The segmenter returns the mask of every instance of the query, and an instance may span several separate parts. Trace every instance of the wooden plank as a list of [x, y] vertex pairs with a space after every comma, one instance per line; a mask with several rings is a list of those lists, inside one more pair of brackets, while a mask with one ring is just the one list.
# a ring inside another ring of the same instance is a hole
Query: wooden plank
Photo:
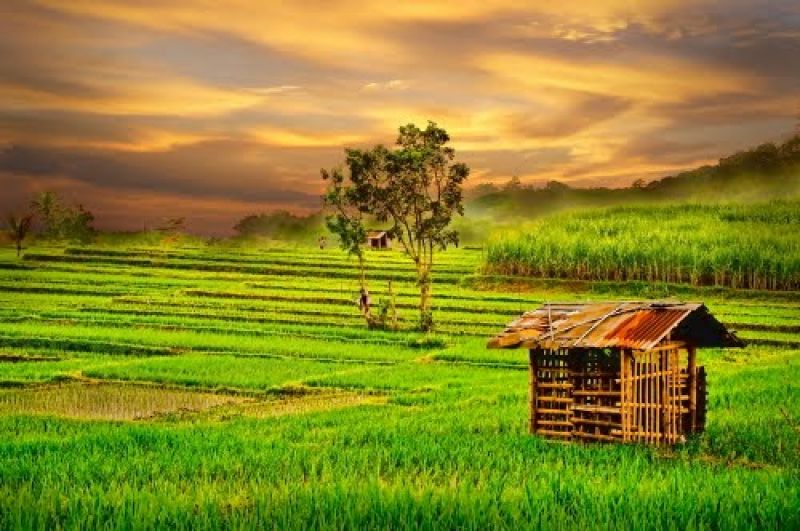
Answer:
[[568, 389], [574, 386], [570, 383], [538, 383], [537, 387], [543, 389]]
[[573, 427], [573, 423], [568, 421], [544, 420], [537, 420], [537, 425], [544, 426], [565, 427], [569, 427], [569, 428]]
[[647, 350], [634, 350], [633, 353], [634, 357], [645, 356], [651, 353], [660, 353], [658, 352], [680, 349], [685, 347], [685, 343], [678, 341], [674, 341], [670, 342], [662, 343], [657, 346]]
[[571, 423], [573, 424], [588, 425], [604, 427], [620, 428], [621, 429], [623, 425], [621, 422], [616, 422], [594, 419], [588, 419], [577, 417], [571, 417]]
[[610, 435], [590, 433], [578, 431], [574, 431], [573, 436], [585, 439], [597, 440], [602, 441], [611, 442], [615, 442], [620, 440], [619, 438]]
[[535, 434], [556, 437], [568, 438], [571, 437], [572, 433], [571, 431], [561, 431], [542, 429], [537, 429]]
[[615, 414], [620, 414], [621, 410], [618, 408], [606, 406], [588, 405], [575, 405], [571, 408], [573, 412], [574, 411], [578, 411], [592, 413]]
[[573, 396], [586, 396], [609, 397], [621, 397], [621, 391], [588, 390], [579, 390], [573, 392]]
[[557, 409], [537, 408], [537, 413], [540, 415], [557, 415], [570, 416], [572, 412], [568, 409]]
[[558, 403], [570, 404], [575, 401], [571, 398], [567, 397], [549, 396], [537, 396], [536, 398], [537, 402]]

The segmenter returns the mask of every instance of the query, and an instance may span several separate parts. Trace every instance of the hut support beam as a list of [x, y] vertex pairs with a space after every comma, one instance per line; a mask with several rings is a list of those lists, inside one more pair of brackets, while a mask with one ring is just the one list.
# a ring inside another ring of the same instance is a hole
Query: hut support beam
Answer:
[[689, 394], [689, 401], [690, 423], [688, 431], [690, 433], [695, 433], [697, 430], [697, 380], [696, 375], [697, 371], [696, 364], [696, 350], [694, 346], [689, 346], [687, 349], [688, 356], [687, 379]]
[[537, 384], [537, 358], [535, 350], [531, 349], [529, 351], [529, 406], [530, 410], [529, 421], [529, 434], [535, 434], [537, 425]]

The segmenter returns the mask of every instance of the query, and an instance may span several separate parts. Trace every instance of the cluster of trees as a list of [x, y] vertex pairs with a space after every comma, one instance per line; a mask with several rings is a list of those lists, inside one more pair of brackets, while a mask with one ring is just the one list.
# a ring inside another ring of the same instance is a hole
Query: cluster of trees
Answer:
[[800, 180], [800, 135], [796, 135], [781, 144], [765, 143], [751, 149], [738, 152], [730, 156], [720, 159], [717, 165], [706, 166], [651, 182], [642, 188], [647, 191], [663, 196], [684, 196], [696, 191], [718, 193], [722, 193], [732, 188], [748, 187], [757, 195], [770, 195], [774, 192], [781, 196], [788, 191], [786, 186], [796, 186]]
[[10, 214], [7, 218], [7, 231], [15, 244], [18, 257], [21, 251], [24, 241], [34, 228], [35, 222], [39, 225], [38, 237], [47, 240], [66, 240], [81, 243], [89, 243], [97, 233], [93, 227], [94, 215], [81, 205], [68, 205], [54, 192], [46, 191], [36, 195], [30, 202], [30, 211], [21, 215]]
[[87, 244], [94, 236], [96, 231], [93, 227], [94, 215], [80, 204], [76, 205], [67, 205], [56, 193], [47, 191], [39, 194], [30, 202], [33, 212], [41, 224], [40, 236], [45, 239], [74, 241]]
[[524, 186], [516, 176], [503, 185], [483, 184], [471, 190], [468, 210], [477, 214], [486, 211], [495, 215], [521, 217], [533, 217], [567, 208], [618, 205], [634, 202], [681, 200], [698, 198], [719, 200], [733, 197], [756, 200], [782, 197], [793, 192], [800, 192], [800, 134], [780, 143], [766, 143], [721, 159], [718, 164], [705, 166], [649, 182], [639, 179], [626, 188], [573, 188], [564, 183], [552, 181], [541, 187]]
[[233, 227], [239, 236], [246, 237], [256, 236], [281, 240], [295, 240], [312, 238], [323, 230], [324, 226], [323, 216], [319, 213], [303, 216], [295, 215], [287, 211], [277, 211], [277, 212], [249, 215], [242, 219]]

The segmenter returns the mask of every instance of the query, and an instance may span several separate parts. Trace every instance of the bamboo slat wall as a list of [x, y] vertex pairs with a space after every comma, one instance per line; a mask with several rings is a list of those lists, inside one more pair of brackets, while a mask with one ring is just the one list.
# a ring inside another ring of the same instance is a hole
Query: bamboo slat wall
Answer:
[[627, 349], [586, 349], [530, 350], [530, 432], [559, 440], [642, 442], [653, 444], [675, 444], [685, 439], [685, 434], [702, 431], [705, 423], [705, 371], [694, 364], [694, 351], [677, 342], [667, 342], [646, 352]]

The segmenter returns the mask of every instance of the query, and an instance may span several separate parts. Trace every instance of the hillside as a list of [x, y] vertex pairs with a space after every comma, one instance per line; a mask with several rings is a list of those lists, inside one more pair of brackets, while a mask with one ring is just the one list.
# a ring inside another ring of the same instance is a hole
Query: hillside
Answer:
[[647, 183], [641, 182], [627, 188], [573, 188], [561, 182], [553, 181], [543, 188], [534, 188], [514, 185], [501, 189], [486, 187], [469, 202], [467, 211], [470, 218], [490, 217], [497, 221], [536, 217], [565, 209], [693, 200], [716, 201], [734, 200], [755, 201], [793, 196], [800, 193], [800, 134], [780, 144], [768, 143], [722, 158], [716, 165], [705, 166]]

